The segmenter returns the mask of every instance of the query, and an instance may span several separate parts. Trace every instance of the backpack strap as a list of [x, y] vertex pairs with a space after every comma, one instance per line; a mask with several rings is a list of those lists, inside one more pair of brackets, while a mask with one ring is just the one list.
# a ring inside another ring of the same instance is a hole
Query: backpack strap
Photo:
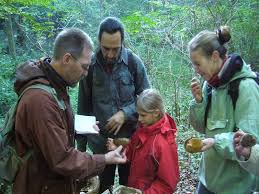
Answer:
[[[235, 112], [236, 104], [239, 94], [239, 86], [242, 79], [247, 79], [243, 77], [234, 80], [229, 83], [228, 94], [231, 98], [233, 106], [233, 109]], [[205, 115], [204, 117], [205, 127], [207, 123], [208, 112], [210, 108], [211, 104], [212, 87], [208, 85], [207, 84], [207, 88], [208, 100], [207, 105], [205, 109]], [[259, 73], [257, 72], [255, 72], [256, 76], [257, 77], [253, 78], [257, 84], [258, 86], [259, 84]], [[236, 127], [234, 127], [233, 131], [237, 130], [236, 129]]]
[[236, 107], [236, 102], [238, 98], [239, 94], [239, 86], [242, 79], [254, 79], [258, 86], [259, 84], [259, 73], [257, 72], [255, 72], [256, 76], [255, 78], [244, 78], [246, 77], [239, 78], [230, 82], [229, 85], [228, 93], [230, 96], [232, 100], [234, 111]]
[[259, 86], [259, 72], [255, 72], [256, 76], [256, 78], [254, 78], [258, 86]]
[[229, 83], [229, 86], [228, 93], [230, 96], [232, 101], [233, 107], [233, 108], [235, 111], [236, 103], [239, 93], [239, 89], [240, 81], [243, 79], [241, 78], [234, 80]]
[[[228, 94], [230, 95], [233, 107], [233, 111], [235, 112], [236, 104], [236, 102], [238, 98], [239, 93], [239, 89], [240, 81], [243, 79], [241, 78], [234, 80], [229, 83], [229, 84]], [[233, 129], [233, 132], [236, 132], [238, 130], [236, 126], [236, 121]]]
[[206, 89], [207, 91], [207, 104], [205, 110], [204, 121], [206, 127], [207, 122], [208, 114], [211, 104], [212, 90], [212, 86], [211, 86], [207, 83]]
[[[233, 105], [233, 109], [235, 110], [236, 102], [238, 97], [239, 91], [239, 85], [242, 78], [238, 79], [237, 79], [231, 82], [230, 81], [228, 92], [229, 96], [230, 95]], [[207, 89], [207, 104], [205, 110], [204, 121], [206, 127], [207, 122], [208, 114], [208, 113], [211, 106], [212, 90], [212, 86], [211, 86], [207, 84], [206, 91]], [[236, 128], [235, 126], [233, 130], [237, 129]]]
[[[36, 84], [29, 86], [23, 90], [23, 91], [19, 96], [16, 104], [16, 108], [17, 108], [18, 103], [22, 97], [25, 93], [27, 91], [31, 89], [41, 89], [52, 95], [50, 96], [52, 96], [56, 101], [60, 109], [64, 111], [66, 108], [65, 102], [63, 100], [59, 100], [57, 96], [56, 90], [52, 87], [51, 86], [39, 83], [37, 84]], [[31, 150], [26, 151], [26, 152], [22, 158], [21, 157], [21, 162], [24, 162], [32, 155], [33, 151], [33, 150], [29, 149]]]
[[66, 107], [64, 101], [58, 99], [55, 89], [47, 85], [41, 84], [37, 84], [26, 87], [18, 97], [18, 98], [14, 103], [9, 110], [6, 115], [4, 124], [3, 129], [0, 133], [0, 154], [1, 160], [0, 171], [1, 171], [0, 175], [0, 179], [6, 181], [4, 182], [13, 183], [15, 177], [18, 169], [33, 155], [34, 150], [32, 149], [27, 149], [22, 157], [19, 156], [16, 151], [15, 130], [15, 119], [18, 105], [22, 97], [25, 93], [27, 91], [30, 89], [41, 89], [45, 91], [51, 95], [56, 100], [58, 105], [60, 109], [65, 110]]
[[52, 95], [52, 96], [56, 101], [58, 105], [61, 110], [65, 110], [66, 108], [65, 102], [62, 100], [58, 99], [58, 97], [55, 89], [52, 87], [48, 85], [42, 84], [36, 84], [29, 86], [25, 89], [24, 88], [23, 92], [19, 95], [18, 100], [19, 101], [26, 91], [30, 89], [41, 89]]
[[127, 48], [128, 60], [128, 67], [129, 71], [132, 76], [134, 80], [134, 86], [136, 83], [136, 73], [137, 69], [136, 64], [137, 66], [133, 53], [128, 49]]
[[[27, 91], [30, 89], [41, 89], [52, 95], [54, 99], [55, 99], [58, 104], [58, 105], [61, 110], [65, 110], [66, 108], [65, 102], [63, 100], [59, 100], [57, 96], [57, 94], [54, 88], [50, 86], [42, 84], [38, 83], [40, 84], [36, 84], [29, 86], [23, 90], [21, 94], [19, 95], [17, 100], [16, 101], [11, 107], [7, 113], [5, 119], [4, 125], [2, 130], [1, 131], [1, 135], [5, 136], [6, 134], [10, 132], [14, 125], [14, 121], [10, 119], [13, 118], [15, 117], [13, 115], [17, 114], [16, 113], [17, 107], [20, 100], [25, 93]], [[8, 121], [10, 122], [7, 122]]]

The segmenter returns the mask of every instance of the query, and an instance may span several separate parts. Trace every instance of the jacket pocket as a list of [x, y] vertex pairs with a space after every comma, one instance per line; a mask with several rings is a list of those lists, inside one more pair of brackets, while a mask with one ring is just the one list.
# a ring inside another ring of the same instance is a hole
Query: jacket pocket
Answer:
[[108, 96], [108, 90], [107, 92], [108, 87], [105, 84], [105, 78], [104, 80], [103, 76], [93, 76], [93, 80], [92, 93], [92, 98], [93, 102], [95, 102], [108, 103], [110, 100]]
[[159, 164], [158, 160], [157, 160], [153, 154], [150, 153], [145, 156], [144, 157], [144, 165], [145, 163], [144, 172], [146, 177], [150, 177], [151, 178], [155, 175], [156, 175]]
[[230, 102], [230, 98], [227, 93], [227, 90], [225, 89], [218, 89], [212, 91], [211, 101], [211, 105], [210, 110], [208, 114], [207, 125], [208, 130], [224, 129], [226, 128], [229, 120], [232, 114], [230, 111], [230, 106], [228, 105], [232, 102]]
[[114, 78], [116, 86], [117, 91], [121, 102], [123, 104], [130, 102], [134, 99], [135, 90], [134, 83], [134, 82], [131, 75], [130, 76], [129, 72], [123, 72], [123, 73], [115, 77]]
[[69, 183], [64, 181], [65, 180], [46, 180], [44, 184], [42, 185], [41, 190], [41, 194], [67, 194], [71, 193], [71, 188]]
[[208, 118], [207, 123], [207, 128], [210, 130], [222, 129], [226, 128], [227, 124], [227, 119], [223, 120], [212, 120]]

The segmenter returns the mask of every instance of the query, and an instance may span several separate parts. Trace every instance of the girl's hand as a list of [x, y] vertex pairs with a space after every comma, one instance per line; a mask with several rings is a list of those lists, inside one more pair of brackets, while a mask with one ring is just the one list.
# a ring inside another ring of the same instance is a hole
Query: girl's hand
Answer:
[[106, 144], [107, 150], [112, 151], [110, 150], [114, 150], [118, 147], [114, 144], [114, 142], [112, 138], [108, 138]]
[[191, 81], [191, 86], [192, 94], [194, 98], [197, 103], [201, 103], [203, 99], [202, 96], [202, 91], [200, 83], [201, 82], [197, 79], [199, 78], [194, 77]]

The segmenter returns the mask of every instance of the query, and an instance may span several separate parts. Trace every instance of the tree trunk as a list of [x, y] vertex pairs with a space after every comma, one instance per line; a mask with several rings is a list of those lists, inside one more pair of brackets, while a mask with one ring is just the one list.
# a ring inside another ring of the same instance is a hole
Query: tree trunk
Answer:
[[100, 18], [103, 18], [104, 13], [105, 9], [104, 0], [99, 0], [100, 8]]
[[6, 19], [5, 20], [5, 32], [7, 36], [8, 40], [9, 54], [13, 57], [11, 58], [16, 59], [16, 53], [15, 44], [13, 32], [12, 23], [12, 19], [11, 15], [8, 15]]
[[17, 32], [17, 37], [16, 39], [17, 45], [21, 47], [21, 48], [25, 48], [26, 44], [25, 46], [25, 32], [21, 24], [23, 23], [23, 18], [22, 16], [18, 16], [16, 24]]

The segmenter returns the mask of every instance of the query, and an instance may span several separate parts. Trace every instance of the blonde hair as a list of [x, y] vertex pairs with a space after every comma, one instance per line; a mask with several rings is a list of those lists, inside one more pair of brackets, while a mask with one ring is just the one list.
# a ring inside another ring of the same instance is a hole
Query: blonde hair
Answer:
[[150, 113], [155, 111], [158, 110], [163, 114], [165, 113], [165, 111], [162, 97], [158, 91], [154, 89], [145, 89], [140, 95], [137, 100], [137, 109], [144, 112]]
[[217, 50], [219, 53], [221, 58], [224, 59], [227, 52], [227, 50], [224, 45], [226, 43], [231, 39], [230, 30], [231, 29], [227, 26], [222, 26], [215, 32], [210, 31], [206, 30], [202, 31], [195, 36], [188, 44], [188, 48], [189, 52], [190, 53], [199, 49], [201, 49], [201, 50], [206, 57], [210, 57], [212, 55], [213, 51]]

